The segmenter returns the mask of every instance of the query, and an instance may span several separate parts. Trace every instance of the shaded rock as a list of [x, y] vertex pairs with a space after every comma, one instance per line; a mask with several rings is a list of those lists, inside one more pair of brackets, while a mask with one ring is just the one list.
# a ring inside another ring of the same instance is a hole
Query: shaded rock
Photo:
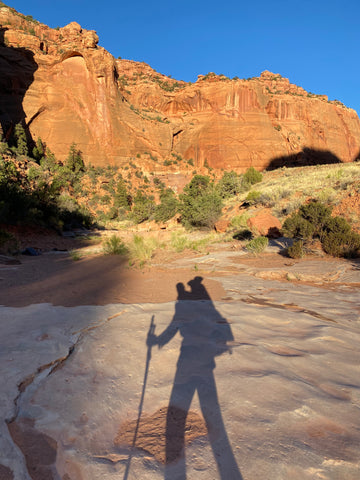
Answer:
[[34, 256], [38, 256], [41, 255], [41, 252], [32, 247], [28, 247], [22, 251], [22, 255]]
[[4, 255], [0, 255], [0, 264], [11, 265], [17, 265], [22, 263], [16, 258]]
[[230, 221], [225, 219], [221, 219], [217, 221], [214, 226], [215, 230], [219, 233], [225, 233], [227, 230], [230, 224]]
[[75, 232], [71, 231], [63, 231], [61, 235], [66, 238], [75, 238], [76, 236]]

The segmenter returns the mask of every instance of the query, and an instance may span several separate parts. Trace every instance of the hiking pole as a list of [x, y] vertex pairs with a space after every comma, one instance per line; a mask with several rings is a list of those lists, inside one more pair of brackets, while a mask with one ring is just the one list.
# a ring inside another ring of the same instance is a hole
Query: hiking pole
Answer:
[[138, 410], [138, 416], [136, 426], [132, 443], [123, 480], [127, 480], [128, 478], [132, 458], [135, 447], [138, 431], [139, 429], [143, 406], [147, 380], [149, 368], [151, 356], [152, 342], [149, 341], [154, 334], [155, 330], [154, 318], [154, 314], [151, 319], [149, 330], [147, 337], [147, 344], [148, 346], [147, 351], [145, 372], [144, 376], [142, 392]]

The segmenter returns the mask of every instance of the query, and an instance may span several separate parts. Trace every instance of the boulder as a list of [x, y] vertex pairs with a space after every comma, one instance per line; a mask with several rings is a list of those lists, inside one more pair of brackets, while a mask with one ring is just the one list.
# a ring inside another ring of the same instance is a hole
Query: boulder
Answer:
[[256, 231], [259, 235], [268, 236], [272, 238], [276, 238], [281, 236], [280, 231], [282, 227], [281, 223], [278, 219], [268, 212], [263, 211], [265, 212], [261, 212], [255, 216], [248, 219], [247, 223], [249, 227], [252, 231]]
[[218, 233], [225, 233], [227, 230], [230, 224], [230, 221], [226, 219], [220, 219], [215, 223], [214, 228]]

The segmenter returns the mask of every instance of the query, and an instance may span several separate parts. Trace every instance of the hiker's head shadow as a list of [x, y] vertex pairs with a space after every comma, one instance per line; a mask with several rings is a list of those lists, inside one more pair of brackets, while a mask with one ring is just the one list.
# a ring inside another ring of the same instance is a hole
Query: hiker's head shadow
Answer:
[[206, 288], [202, 282], [203, 281], [203, 277], [199, 276], [197, 276], [188, 282], [188, 284], [191, 290], [190, 293], [192, 301], [193, 300], [209, 300], [211, 299], [208, 293]]

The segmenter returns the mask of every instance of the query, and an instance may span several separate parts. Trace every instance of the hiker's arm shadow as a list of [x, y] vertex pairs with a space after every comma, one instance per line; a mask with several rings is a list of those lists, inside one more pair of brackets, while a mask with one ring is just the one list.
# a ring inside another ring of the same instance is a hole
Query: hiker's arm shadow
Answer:
[[150, 346], [158, 345], [159, 349], [160, 349], [166, 344], [174, 337], [177, 332], [179, 328], [179, 325], [177, 321], [173, 320], [169, 325], [161, 334], [157, 336], [157, 335], [153, 333], [149, 333], [147, 339], [147, 345]]

